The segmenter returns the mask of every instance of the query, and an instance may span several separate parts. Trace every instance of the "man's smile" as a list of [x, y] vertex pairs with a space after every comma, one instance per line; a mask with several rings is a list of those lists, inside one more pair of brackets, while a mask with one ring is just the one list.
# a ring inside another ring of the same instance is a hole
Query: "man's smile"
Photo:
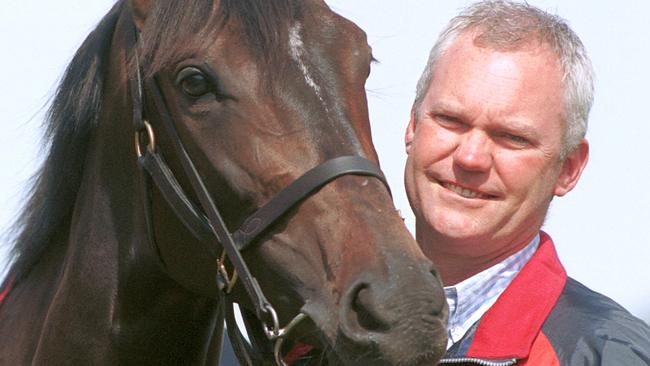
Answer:
[[497, 197], [492, 195], [487, 194], [467, 188], [458, 185], [450, 182], [439, 182], [445, 188], [452, 191], [457, 194], [465, 198], [476, 199], [474, 198], [483, 199], [493, 199]]

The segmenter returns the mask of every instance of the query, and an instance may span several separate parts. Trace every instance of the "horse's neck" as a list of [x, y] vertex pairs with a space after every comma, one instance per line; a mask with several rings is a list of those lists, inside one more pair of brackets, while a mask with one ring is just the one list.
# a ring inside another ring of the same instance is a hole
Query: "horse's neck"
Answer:
[[[100, 328], [110, 345], [118, 349], [118, 363], [123, 364], [201, 364], [207, 341], [210, 337], [216, 312], [214, 303], [210, 300], [193, 295], [170, 279], [162, 270], [154, 248], [150, 243], [144, 219], [140, 175], [129, 145], [132, 139], [117, 135], [115, 141], [98, 142], [96, 151], [89, 158], [90, 170], [86, 172], [78, 198], [69, 238], [69, 258], [75, 258], [74, 263], [66, 265], [79, 281], [61, 284], [62, 289], [69, 287], [74, 299], [98, 299], [94, 309], [88, 309], [88, 304], [78, 303], [79, 308], [69, 313], [73, 316], [92, 311], [89, 321], [82, 326]], [[118, 146], [126, 140], [125, 146]]]
[[[105, 364], [116, 358], [110, 347], [114, 325], [116, 291], [118, 287], [117, 264], [118, 247], [116, 235], [109, 233], [114, 224], [110, 214], [110, 200], [93, 187], [96, 171], [86, 169], [74, 208], [68, 218], [63, 221], [53, 237], [48, 238], [47, 246], [40, 258], [23, 278], [18, 279], [0, 313], [0, 337], [16, 340], [4, 343], [14, 349], [2, 349], [1, 354], [19, 364], [57, 364], [76, 363], [69, 358], [79, 361], [85, 360]], [[4, 322], [5, 318], [11, 318], [12, 322]]]
[[0, 313], [0, 339], [11, 339], [11, 342], [0, 342], [0, 354], [2, 358], [0, 364], [7, 365], [16, 365], [39, 364], [31, 362], [42, 347], [42, 340], [53, 335], [41, 331], [50, 320], [49, 311], [53, 298], [57, 296], [57, 288], [61, 274], [62, 263], [64, 263], [65, 247], [63, 243], [67, 235], [66, 230], [60, 230], [51, 240], [51, 244], [45, 250], [41, 258], [27, 275], [15, 282], [11, 282], [12, 287], [4, 301]]
[[216, 306], [212, 300], [194, 296], [165, 275], [156, 261], [154, 249], [148, 246], [139, 187], [139, 173], [134, 163], [123, 160], [136, 158], [119, 151], [120, 146], [110, 142], [94, 141], [87, 155], [83, 178], [70, 219], [52, 241], [42, 258], [24, 279], [20, 281], [3, 307], [0, 320], [11, 319], [13, 326], [0, 326], [0, 336], [17, 342], [4, 342], [6, 346], [0, 346], [0, 353], [14, 358], [16, 364], [132, 364], [145, 365], [172, 364], [203, 364], [216, 315]]

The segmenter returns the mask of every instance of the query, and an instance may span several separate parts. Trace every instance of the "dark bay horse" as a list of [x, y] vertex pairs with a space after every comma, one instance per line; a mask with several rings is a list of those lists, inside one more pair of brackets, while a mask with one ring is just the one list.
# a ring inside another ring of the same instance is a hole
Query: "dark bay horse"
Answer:
[[[372, 145], [364, 86], [372, 56], [363, 31], [318, 0], [180, 0], [168, 1], [122, 0], [106, 15], [76, 53], [59, 86], [48, 118], [49, 151], [19, 222], [11, 270], [0, 291], [0, 365], [205, 365], [218, 363], [225, 316], [242, 364], [276, 364], [276, 357], [301, 347], [311, 349], [312, 364], [347, 365], [431, 365], [440, 357], [446, 344], [446, 305], [437, 274], [406, 229], [375, 166], [378, 160]], [[228, 304], [238, 302], [248, 329], [250, 344], [236, 334]]]

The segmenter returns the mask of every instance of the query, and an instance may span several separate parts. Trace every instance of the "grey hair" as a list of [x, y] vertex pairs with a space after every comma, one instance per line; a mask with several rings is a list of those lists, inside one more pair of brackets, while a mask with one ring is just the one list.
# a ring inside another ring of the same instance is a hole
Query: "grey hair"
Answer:
[[465, 32], [470, 31], [476, 32], [474, 43], [480, 46], [502, 51], [516, 51], [535, 42], [549, 46], [557, 56], [562, 69], [565, 92], [565, 132], [561, 157], [563, 157], [577, 147], [586, 134], [589, 112], [593, 103], [594, 93], [593, 81], [594, 75], [593, 68], [581, 41], [563, 18], [548, 13], [526, 3], [520, 3], [508, 0], [484, 0], [469, 6], [451, 20], [442, 32], [430, 53], [427, 65], [417, 84], [416, 97], [414, 104], [416, 115], [431, 83], [437, 61], [456, 39]]

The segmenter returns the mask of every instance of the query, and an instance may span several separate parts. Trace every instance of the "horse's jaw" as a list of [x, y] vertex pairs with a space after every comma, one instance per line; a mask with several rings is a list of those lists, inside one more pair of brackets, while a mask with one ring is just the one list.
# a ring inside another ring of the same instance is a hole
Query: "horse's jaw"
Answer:
[[[255, 263], [257, 268], [289, 268], [291, 272], [278, 272], [272, 277], [258, 276], [263, 288], [278, 290], [269, 292], [282, 295], [271, 299], [286, 324], [298, 313], [307, 314], [309, 321], [302, 321], [290, 335], [291, 341], [310, 344], [323, 353], [322, 357], [330, 359], [329, 365], [401, 365], [414, 366], [435, 364], [445, 350], [446, 342], [447, 307], [442, 292], [442, 286], [431, 263], [422, 255], [413, 239], [403, 226], [403, 221], [381, 218], [382, 210], [373, 207], [381, 204], [331, 197], [324, 191], [304, 203], [298, 212], [285, 223], [282, 232], [271, 233], [259, 247], [256, 258], [264, 258], [263, 262]], [[348, 210], [348, 219], [355, 220], [347, 230], [342, 229], [339, 225], [341, 210]], [[303, 221], [302, 217], [316, 217], [309, 221]]]

